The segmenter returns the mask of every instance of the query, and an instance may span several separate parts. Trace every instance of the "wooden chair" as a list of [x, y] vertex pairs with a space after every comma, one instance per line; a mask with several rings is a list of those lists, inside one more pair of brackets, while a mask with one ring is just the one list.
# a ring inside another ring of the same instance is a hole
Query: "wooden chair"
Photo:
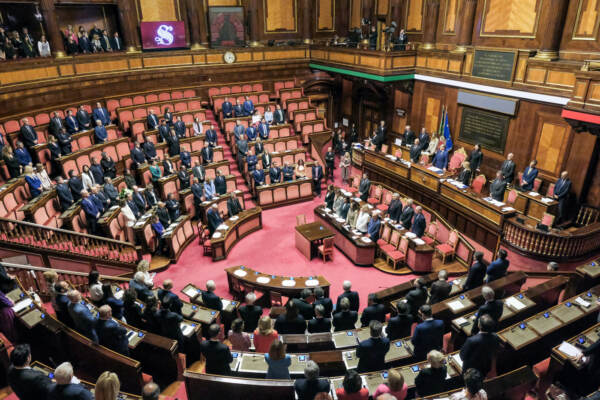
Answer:
[[298, 226], [306, 224], [306, 218], [304, 214], [301, 214], [296, 216], [296, 226]]
[[450, 171], [455, 171], [459, 169], [466, 158], [466, 153], [464, 149], [465, 148], [461, 148], [456, 151], [455, 151], [450, 159], [448, 167], [449, 172]]
[[356, 175], [351, 178], [351, 186], [346, 189], [348, 192], [355, 193], [358, 191], [358, 188], [360, 184], [360, 176], [356, 176]]
[[379, 239], [377, 241], [378, 249], [377, 247], [377, 251], [380, 255], [381, 251], [381, 247], [389, 244], [391, 233], [392, 230], [390, 225], [389, 224], [385, 224], [381, 235]]
[[212, 255], [212, 247], [210, 237], [210, 233], [208, 229], [204, 229], [202, 233], [203, 238], [202, 243], [203, 249], [203, 253], [205, 256]]
[[509, 204], [514, 204], [517, 198], [518, 194], [516, 190], [514, 189], [513, 189], [509, 191], [507, 196], [506, 201]]
[[427, 243], [425, 244], [432, 245], [435, 243], [435, 239], [437, 234], [438, 227], [437, 222], [434, 221], [429, 223], [426, 230], [425, 235], [424, 235], [420, 238]]
[[550, 183], [546, 195], [546, 197], [552, 198], [554, 195], [554, 189], [555, 185], [554, 183]]
[[439, 245], [435, 247], [435, 252], [440, 254], [442, 258], [442, 263], [444, 264], [447, 257], [454, 256], [459, 239], [457, 230], [453, 230], [450, 234], [447, 242]]
[[552, 227], [555, 219], [555, 216], [551, 214], [547, 213], [544, 213], [541, 222], [541, 224], [548, 226], [550, 228]]
[[367, 201], [369, 204], [374, 205], [378, 204], [381, 200], [383, 190], [381, 186], [377, 185], [378, 186], [371, 187], [371, 192], [370, 196]]
[[408, 248], [408, 239], [403, 236], [397, 249], [389, 253], [387, 258], [388, 264], [391, 259], [394, 271], [396, 269], [399, 262], [405, 262]]
[[383, 189], [382, 202], [376, 206], [377, 209], [381, 211], [385, 214], [387, 211], [392, 200], [392, 196], [393, 196], [392, 192], [386, 189]]
[[333, 262], [333, 257], [334, 251], [333, 247], [334, 242], [334, 238], [326, 238], [323, 240], [323, 244], [318, 247], [318, 250], [321, 255], [322, 253], [323, 260], [325, 263], [326, 259], [328, 255]]
[[486, 177], [482, 174], [476, 177], [473, 181], [471, 186], [472, 186], [473, 191], [478, 194], [481, 194], [482, 190], [486, 183]]

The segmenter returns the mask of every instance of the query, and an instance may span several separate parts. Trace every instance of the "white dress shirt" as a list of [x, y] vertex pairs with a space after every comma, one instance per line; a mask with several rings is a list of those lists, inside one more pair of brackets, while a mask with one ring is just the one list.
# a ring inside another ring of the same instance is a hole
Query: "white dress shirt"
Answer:
[[366, 233], [368, 230], [368, 223], [370, 219], [370, 214], [365, 212], [361, 211], [358, 216], [356, 224], [356, 229], [362, 233]]

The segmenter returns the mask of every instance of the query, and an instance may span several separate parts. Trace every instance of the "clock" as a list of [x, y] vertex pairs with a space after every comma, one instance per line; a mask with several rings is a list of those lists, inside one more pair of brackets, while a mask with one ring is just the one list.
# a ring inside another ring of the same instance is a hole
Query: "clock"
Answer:
[[236, 61], [236, 57], [234, 53], [230, 51], [226, 51], [223, 56], [223, 60], [228, 64], [231, 64], [235, 62]]

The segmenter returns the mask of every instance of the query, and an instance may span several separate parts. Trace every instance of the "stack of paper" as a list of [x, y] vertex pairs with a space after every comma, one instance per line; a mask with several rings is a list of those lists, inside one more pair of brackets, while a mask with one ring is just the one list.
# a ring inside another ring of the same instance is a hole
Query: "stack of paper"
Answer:
[[198, 292], [197, 289], [194, 288], [190, 286], [183, 290], [183, 293], [187, 295], [189, 297], [195, 297]]
[[582, 351], [576, 347], [569, 343], [563, 341], [561, 345], [559, 346], [558, 350], [564, 354], [570, 357], [577, 357], [581, 355]]
[[18, 313], [26, 308], [31, 304], [32, 304], [32, 299], [28, 297], [27, 297], [12, 307], [12, 308], [15, 313]]
[[461, 358], [459, 353], [455, 353], [457, 354], [452, 355], [452, 359], [462, 368], [463, 364], [463, 362]]
[[528, 194], [531, 196], [535, 197], [540, 195], [539, 193], [532, 191], [531, 190]]
[[508, 297], [506, 300], [506, 304], [512, 308], [518, 311], [521, 310], [527, 306], [521, 302], [517, 299], [513, 297]]
[[464, 308], [464, 306], [460, 301], [456, 300], [455, 300], [447, 303], [447, 304], [453, 311], [457, 311], [463, 308]]
[[228, 228], [228, 226], [226, 224], [222, 224], [218, 226], [217, 229], [218, 230], [227, 230]]
[[577, 297], [575, 301], [578, 304], [586, 308], [590, 307], [591, 303], [585, 300], [580, 297]]
[[183, 335], [186, 336], [187, 336], [192, 333], [194, 328], [193, 327], [182, 322], [180, 325], [181, 330]]
[[469, 323], [467, 319], [463, 317], [460, 317], [454, 320], [455, 324], [456, 324], [461, 327], [468, 324]]
[[541, 200], [542, 202], [547, 204], [552, 202], [553, 200], [552, 198], [544, 197]]

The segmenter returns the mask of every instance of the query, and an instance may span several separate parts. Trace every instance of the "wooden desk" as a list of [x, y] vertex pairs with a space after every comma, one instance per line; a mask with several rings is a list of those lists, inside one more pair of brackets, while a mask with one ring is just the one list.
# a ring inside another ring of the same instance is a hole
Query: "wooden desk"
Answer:
[[335, 246], [347, 256], [354, 264], [362, 266], [372, 266], [374, 262], [376, 246], [376, 244], [370, 240], [366, 243], [362, 238], [368, 236], [357, 235], [345, 227], [345, 221], [341, 222], [337, 220], [335, 216], [326, 213], [324, 204], [314, 209], [315, 220], [322, 224], [332, 231], [336, 232], [334, 242]]
[[182, 215], [168, 227], [166, 229], [162, 236], [165, 240], [170, 252], [170, 258], [173, 263], [177, 262], [178, 259], [183, 251], [197, 236], [197, 232], [195, 232], [190, 215]]
[[312, 200], [314, 197], [312, 180], [307, 177], [306, 178], [272, 184], [267, 184], [260, 186], [254, 188], [258, 201], [258, 205], [263, 208], [267, 209], [285, 205], [293, 204], [299, 202]]
[[305, 289], [313, 289], [320, 286], [324, 291], [325, 297], [329, 296], [330, 283], [322, 275], [305, 277], [294, 277], [271, 275], [262, 273], [245, 266], [233, 266], [225, 269], [228, 281], [230, 293], [240, 295], [249, 291], [254, 290], [265, 293], [263, 294], [269, 297], [268, 303], [271, 304], [270, 299], [270, 292], [274, 291], [288, 298], [299, 298], [301, 293]]
[[318, 255], [317, 247], [321, 243], [323, 239], [335, 236], [335, 234], [324, 226], [319, 222], [314, 222], [295, 227], [295, 240], [296, 248], [309, 260]]
[[[524, 191], [517, 191], [518, 195], [515, 204], [515, 208], [530, 217], [538, 221], [541, 221], [545, 213], [556, 215], [558, 210], [558, 201], [550, 198], [547, 198], [538, 193], [535, 195], [536, 192]], [[508, 196], [508, 190], [505, 195]]]
[[235, 245], [241, 239], [253, 232], [262, 229], [262, 210], [259, 206], [249, 210], [244, 210], [236, 216], [225, 220], [224, 225], [228, 228], [221, 230], [217, 230], [213, 235], [211, 239], [212, 255], [213, 261], [221, 260], [226, 258], [229, 252]]
[[440, 179], [448, 178], [451, 174], [446, 172], [446, 173], [433, 167], [428, 167], [417, 164], [412, 163], [411, 166], [410, 180], [418, 185], [431, 190], [435, 192], [439, 192], [440, 183]]

